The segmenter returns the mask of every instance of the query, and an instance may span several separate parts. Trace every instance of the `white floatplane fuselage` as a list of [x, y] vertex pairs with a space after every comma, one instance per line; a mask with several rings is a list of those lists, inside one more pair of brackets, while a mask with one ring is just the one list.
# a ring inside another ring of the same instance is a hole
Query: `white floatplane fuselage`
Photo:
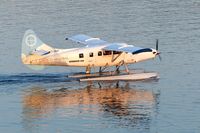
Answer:
[[[99, 67], [118, 66], [135, 63], [155, 58], [159, 53], [158, 50], [150, 48], [140, 48], [129, 45], [125, 43], [110, 43], [104, 42], [104, 44], [90, 46], [92, 45], [88, 42], [98, 42], [98, 39], [95, 41], [96, 38], [92, 38], [85, 40], [86, 44], [90, 44], [84, 47], [80, 48], [65, 49], [61, 49], [53, 48], [48, 45], [43, 43], [36, 35], [33, 31], [29, 30], [25, 33], [22, 44], [22, 62], [25, 64], [32, 65], [55, 66], [63, 66], [82, 67], [86, 67], [86, 72], [90, 74], [90, 68], [95, 67]], [[84, 41], [83, 40], [79, 40], [76, 42], [80, 43]], [[70, 39], [74, 41], [74, 38]]]

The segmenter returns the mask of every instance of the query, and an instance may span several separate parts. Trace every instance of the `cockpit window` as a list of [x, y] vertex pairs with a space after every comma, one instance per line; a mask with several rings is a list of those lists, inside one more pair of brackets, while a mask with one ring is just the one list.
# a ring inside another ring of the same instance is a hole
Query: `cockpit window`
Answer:
[[152, 52], [152, 49], [148, 48], [143, 48], [145, 49], [141, 49], [134, 52], [132, 52], [132, 54], [136, 54], [146, 52]]
[[122, 52], [117, 51], [113, 51], [113, 54], [120, 54]]
[[112, 53], [112, 51], [103, 51], [103, 55], [111, 55]]

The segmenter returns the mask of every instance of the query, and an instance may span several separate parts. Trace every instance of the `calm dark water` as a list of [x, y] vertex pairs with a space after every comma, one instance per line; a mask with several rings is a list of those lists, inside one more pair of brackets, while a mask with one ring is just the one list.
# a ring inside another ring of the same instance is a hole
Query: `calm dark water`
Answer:
[[[166, 133], [170, 132], [183, 133], [200, 133], [200, 84], [199, 80], [200, 72], [200, 59], [199, 55], [200, 51], [200, 1], [194, 0], [168, 0], [164, 1], [158, 0], [142, 0], [138, 1], [134, 0], [98, 1], [67, 1], [61, 0], [57, 1], [49, 0], [40, 1], [10, 0], [2, 0], [0, 4], [0, 114], [0, 130], [7, 133], [20, 132], [22, 133], [33, 132], [107, 132], [111, 133], [120, 132], [148, 132], [152, 133], [159, 132]], [[89, 36], [99, 37], [111, 42], [124, 42], [138, 46], [145, 47], [155, 47], [155, 40], [159, 38], [159, 48], [162, 53], [162, 62], [157, 59], [129, 66], [131, 68], [142, 68], [146, 70], [160, 72], [160, 81], [131, 82], [108, 82], [80, 83], [65, 76], [76, 72], [85, 71], [81, 68], [61, 67], [49, 67], [41, 71], [35, 71], [31, 70], [22, 64], [20, 59], [21, 49], [21, 41], [25, 30], [32, 28], [43, 41], [54, 47], [62, 48], [81, 47], [81, 45], [65, 41], [65, 37], [80, 33], [91, 35]]]

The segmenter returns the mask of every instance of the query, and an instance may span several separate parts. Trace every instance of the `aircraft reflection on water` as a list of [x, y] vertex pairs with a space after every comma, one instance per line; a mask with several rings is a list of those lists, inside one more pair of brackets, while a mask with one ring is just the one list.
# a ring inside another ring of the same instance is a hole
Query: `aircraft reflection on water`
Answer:
[[[91, 85], [78, 89], [70, 89], [64, 88], [48, 91], [50, 90], [40, 87], [34, 87], [25, 92], [23, 99], [23, 117], [24, 121], [32, 122], [38, 119], [44, 118], [47, 116], [51, 117], [52, 113], [58, 109], [64, 110], [64, 115], [63, 113], [59, 114], [63, 118], [67, 117], [71, 117], [75, 115], [80, 115], [85, 113], [92, 115], [95, 117], [116, 117], [119, 119], [125, 119], [118, 125], [129, 126], [134, 126], [138, 124], [147, 124], [151, 119], [152, 113], [158, 103], [159, 94], [154, 93], [153, 91], [134, 89], [135, 88], [130, 88], [128, 83], [122, 86], [119, 86], [118, 83], [113, 85], [103, 87], [101, 86], [98, 87]], [[74, 111], [68, 112], [68, 108], [72, 109]], [[29, 123], [25, 122], [26, 126]]]

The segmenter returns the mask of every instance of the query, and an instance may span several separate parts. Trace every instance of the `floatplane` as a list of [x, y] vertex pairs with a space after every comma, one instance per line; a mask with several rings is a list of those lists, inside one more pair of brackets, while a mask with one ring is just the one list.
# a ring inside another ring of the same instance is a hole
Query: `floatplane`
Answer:
[[[129, 70], [127, 65], [136, 63], [155, 58], [158, 55], [160, 59], [160, 53], [158, 50], [158, 39], [156, 42], [156, 49], [150, 48], [144, 48], [138, 47], [124, 43], [110, 43], [99, 38], [92, 37], [82, 34], [75, 35], [71, 37], [67, 37], [66, 40], [70, 40], [77, 43], [83, 44], [83, 47], [79, 48], [75, 48], [65, 49], [54, 48], [42, 42], [37, 36], [33, 30], [27, 30], [24, 35], [22, 42], [22, 54], [21, 56], [23, 64], [30, 66], [30, 65], [35, 66], [35, 65], [44, 66], [59, 66], [82, 67], [86, 68], [85, 74], [74, 75], [70, 77], [78, 78], [82, 81], [115, 80], [139, 80], [151, 78], [157, 78], [159, 74], [155, 73], [135, 73]], [[91, 73], [91, 68], [95, 67], [99, 67], [99, 72]], [[112, 71], [106, 71], [107, 67], [112, 67], [113, 65], [115, 69]], [[125, 66], [125, 70], [121, 71], [118, 69], [122, 66]]]

